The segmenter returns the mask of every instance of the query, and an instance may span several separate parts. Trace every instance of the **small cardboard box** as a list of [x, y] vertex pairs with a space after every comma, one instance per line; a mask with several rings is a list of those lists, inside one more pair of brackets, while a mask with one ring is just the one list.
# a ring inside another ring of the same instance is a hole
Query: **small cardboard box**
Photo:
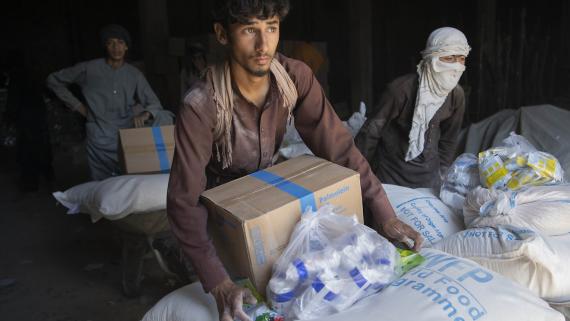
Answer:
[[260, 293], [265, 294], [265, 288], [271, 276], [273, 264], [279, 257], [288, 244], [290, 236], [302, 213], [309, 206], [317, 208], [327, 203], [340, 207], [342, 214], [356, 215], [359, 222], [363, 222], [362, 200], [359, 174], [354, 171], [313, 156], [301, 156], [206, 191], [202, 195], [202, 201], [208, 209], [210, 219], [208, 226], [219, 256], [232, 277], [248, 277]]
[[174, 125], [169, 126], [151, 127], [124, 129], [119, 130], [119, 160], [123, 170], [124, 174], [166, 173], [170, 171], [174, 150]]

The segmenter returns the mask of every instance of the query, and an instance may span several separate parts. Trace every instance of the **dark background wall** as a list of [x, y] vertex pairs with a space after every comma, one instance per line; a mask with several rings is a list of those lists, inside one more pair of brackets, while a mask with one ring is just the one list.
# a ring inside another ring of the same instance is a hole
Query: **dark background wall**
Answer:
[[0, 54], [3, 63], [12, 64], [8, 59], [13, 59], [13, 53], [22, 53], [34, 61], [35, 68], [40, 68], [45, 74], [74, 63], [99, 57], [104, 53], [98, 37], [98, 30], [103, 26], [109, 23], [120, 23], [124, 25], [130, 30], [134, 45], [129, 54], [131, 59], [140, 59], [140, 39], [137, 0], [115, 1], [110, 0], [80, 1], [57, 0], [55, 1], [14, 1], [3, 4], [2, 15], [0, 22], [0, 34], [2, 38], [2, 50]]
[[432, 1], [374, 1], [373, 10], [375, 17], [373, 24], [373, 39], [372, 43], [374, 54], [374, 84], [375, 102], [379, 99], [382, 92], [388, 82], [402, 74], [415, 72], [420, 59], [420, 51], [424, 49], [426, 41], [431, 31], [443, 26], [451, 26], [459, 29], [464, 32], [473, 50], [467, 62], [467, 68], [462, 78], [461, 82], [468, 95], [471, 87], [473, 70], [473, 54], [477, 52], [476, 38], [477, 34], [477, 1], [465, 1], [458, 5], [448, 5]]
[[[468, 94], [468, 114], [465, 121], [474, 122], [503, 108], [516, 108], [525, 105], [549, 102], [564, 106], [570, 105], [570, 3], [565, 0], [508, 2], [504, 1], [481, 0], [456, 3], [443, 3], [439, 1], [369, 1], [371, 38], [367, 45], [372, 51], [372, 63], [367, 66], [372, 72], [372, 101], [376, 102], [386, 84], [397, 76], [414, 71], [427, 37], [433, 29], [446, 25], [454, 26], [464, 31], [473, 49], [468, 59], [468, 68], [461, 81]], [[26, 60], [43, 76], [50, 72], [77, 62], [98, 57], [102, 52], [98, 37], [98, 28], [108, 23], [120, 23], [131, 31], [133, 42], [130, 52], [131, 60], [145, 62], [151, 83], [166, 106], [173, 108], [178, 98], [173, 96], [172, 90], [175, 86], [176, 71], [171, 70], [177, 58], [168, 57], [168, 49], [160, 53], [160, 48], [167, 47], [168, 38], [189, 38], [203, 36], [211, 31], [210, 14], [213, 1], [158, 0], [90, 1], [53, 0], [41, 2], [21, 1], [8, 4], [0, 24], [3, 46], [2, 61], [10, 65], [10, 53], [25, 52]], [[282, 39], [326, 42], [330, 68], [328, 76], [330, 100], [338, 106], [337, 111], [344, 117], [357, 108], [354, 103], [360, 94], [357, 89], [351, 87], [351, 72], [362, 70], [362, 64], [349, 57], [350, 36], [360, 31], [351, 26], [348, 14], [355, 1], [291, 0], [292, 10], [282, 29]], [[162, 29], [162, 33], [148, 35], [154, 24]], [[149, 42], [164, 41], [157, 49], [149, 49]], [[165, 8], [165, 14], [154, 16], [155, 8]], [[373, 111], [373, 102], [369, 107]]]

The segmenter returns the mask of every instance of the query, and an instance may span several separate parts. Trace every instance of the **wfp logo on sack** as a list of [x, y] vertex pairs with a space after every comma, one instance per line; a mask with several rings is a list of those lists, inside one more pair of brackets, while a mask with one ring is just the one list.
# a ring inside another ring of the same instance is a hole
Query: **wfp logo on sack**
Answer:
[[442, 314], [441, 320], [465, 321], [466, 320], [477, 320], [486, 315], [487, 311], [476, 296], [469, 289], [474, 286], [482, 286], [493, 279], [493, 275], [471, 263], [449, 256], [442, 254], [428, 254], [424, 256], [426, 260], [421, 266], [412, 270], [401, 278], [391, 283], [391, 287], [407, 288], [413, 290], [423, 298], [431, 303], [440, 307]]

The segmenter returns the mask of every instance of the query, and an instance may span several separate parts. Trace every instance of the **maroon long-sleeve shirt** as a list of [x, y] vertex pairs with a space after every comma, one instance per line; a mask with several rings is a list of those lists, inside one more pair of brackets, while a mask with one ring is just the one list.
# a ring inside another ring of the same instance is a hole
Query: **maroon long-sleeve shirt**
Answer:
[[[177, 120], [175, 132], [176, 148], [171, 171], [167, 199], [167, 210], [173, 232], [178, 239], [185, 254], [189, 257], [204, 288], [208, 292], [227, 278], [227, 273], [216, 253], [214, 246], [207, 232], [207, 211], [199, 198], [204, 190], [273, 165], [273, 157], [280, 147], [286, 129], [288, 110], [282, 106], [280, 94], [273, 77], [265, 104], [260, 109], [242, 96], [234, 85], [234, 107], [232, 125], [232, 165], [224, 170], [216, 160], [213, 134], [216, 122], [216, 108], [210, 79], [206, 77], [195, 85], [185, 98]], [[302, 62], [277, 54], [276, 58], [284, 66], [297, 88], [299, 98], [293, 111], [296, 127], [304, 141], [315, 155], [359, 172], [363, 198], [377, 224], [381, 224], [395, 215], [379, 181], [372, 172], [366, 160], [355, 147], [352, 137], [342, 124], [309, 67]]]

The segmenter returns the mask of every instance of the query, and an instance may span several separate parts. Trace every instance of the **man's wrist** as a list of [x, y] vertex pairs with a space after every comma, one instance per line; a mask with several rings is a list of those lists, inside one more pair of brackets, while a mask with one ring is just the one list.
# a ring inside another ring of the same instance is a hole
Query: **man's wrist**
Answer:
[[227, 285], [233, 283], [229, 277], [227, 277], [224, 279], [219, 283], [214, 286], [210, 291], [212, 295], [217, 295], [221, 290], [222, 292], [222, 288]]

